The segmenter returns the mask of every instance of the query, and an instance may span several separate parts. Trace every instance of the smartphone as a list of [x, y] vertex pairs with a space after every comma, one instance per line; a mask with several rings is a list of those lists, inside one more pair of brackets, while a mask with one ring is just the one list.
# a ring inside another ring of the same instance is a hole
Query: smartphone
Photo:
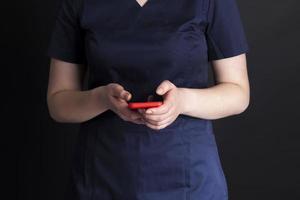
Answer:
[[147, 108], [158, 107], [164, 103], [161, 101], [150, 101], [148, 102], [132, 102], [128, 103], [128, 107], [131, 109]]

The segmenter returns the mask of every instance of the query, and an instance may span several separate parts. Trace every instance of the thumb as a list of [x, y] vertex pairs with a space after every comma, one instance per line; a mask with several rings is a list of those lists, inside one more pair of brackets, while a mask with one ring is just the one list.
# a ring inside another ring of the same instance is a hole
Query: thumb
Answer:
[[175, 85], [168, 80], [165, 80], [157, 87], [156, 92], [158, 95], [162, 95], [164, 94], [175, 87]]
[[120, 90], [119, 97], [120, 98], [121, 98], [127, 101], [129, 101], [130, 100], [132, 96], [131, 95], [128, 91], [124, 90], [122, 90], [121, 92]]

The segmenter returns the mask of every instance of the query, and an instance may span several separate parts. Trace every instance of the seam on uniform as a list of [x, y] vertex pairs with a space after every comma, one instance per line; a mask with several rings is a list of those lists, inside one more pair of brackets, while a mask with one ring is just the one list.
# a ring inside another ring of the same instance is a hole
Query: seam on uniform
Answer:
[[86, 140], [86, 144], [85, 161], [85, 175], [86, 179], [85, 183], [86, 185], [84, 186], [88, 188], [88, 194], [89, 198], [88, 199], [92, 200], [92, 189], [90, 183], [90, 176], [89, 176], [91, 172], [90, 166], [88, 162], [90, 160], [89, 156], [90, 154], [89, 150], [90, 152], [89, 145], [89, 136], [88, 134]]
[[78, 0], [80, 1], [79, 4], [78, 12], [78, 16], [80, 20], [80, 25], [82, 21], [82, 19], [84, 15], [83, 15], [85, 7], [84, 4], [85, 6], [84, 1], [85, 0]]
[[[211, 53], [212, 53], [211, 50], [213, 51], [213, 55], [210, 54], [208, 59], [211, 60], [221, 58], [225, 56], [217, 44], [214, 39], [210, 34], [209, 29], [213, 24], [212, 24], [215, 17], [215, 13], [210, 9], [214, 9], [213, 0], [207, 0], [206, 19], [207, 24], [206, 29], [206, 35], [208, 40], [211, 45], [212, 49], [210, 48], [208, 52]], [[211, 17], [211, 21], [210, 19]]]
[[202, 21], [203, 19], [206, 23], [207, 21], [207, 7], [206, 9], [207, 5], [207, 0], [199, 0], [201, 2], [199, 3], [200, 9], [199, 9], [201, 12], [201, 16], [200, 14]]
[[206, 12], [206, 19], [205, 19], [207, 23], [209, 21], [209, 17], [208, 14], [209, 16], [209, 11], [211, 8], [211, 0], [206, 0], [207, 4], [206, 7], [207, 5]]
[[215, 53], [214, 55], [210, 55], [210, 57], [215, 58], [213, 59], [218, 58], [224, 57], [224, 54], [218, 46], [214, 39], [211, 35], [207, 34], [208, 37], [212, 45], [213, 49], [213, 50]]
[[[186, 169], [186, 179], [188, 188], [192, 187], [191, 186], [190, 179], [191, 168], [190, 161], [191, 152], [190, 154], [190, 145], [191, 145], [189, 141], [187, 144], [187, 152], [188, 152], [186, 156], [186, 162], [187, 160]], [[191, 193], [190, 192], [192, 191], [188, 190], [186, 194], [186, 200], [190, 200], [190, 195]]]
[[83, 50], [83, 55], [80, 56], [83, 57], [79, 60], [81, 60], [81, 64], [85, 65], [86, 69], [87, 68], [88, 62], [86, 52], [86, 48], [85, 35], [85, 31], [83, 29], [83, 20], [84, 22], [83, 18], [84, 16], [85, 0], [78, 0], [80, 1], [78, 6], [79, 7], [78, 10], [78, 23], [80, 27], [79, 26], [80, 30], [80, 34], [82, 38], [82, 45], [81, 43], [82, 47], [81, 47]]
[[[186, 149], [186, 151], [184, 153], [184, 183], [186, 191], [185, 196], [185, 200], [190, 200], [190, 186], [191, 188], [190, 179], [190, 154], [190, 143], [189, 139], [187, 142], [184, 138], [184, 137], [183, 133], [185, 132], [182, 126], [180, 126], [179, 129], [179, 136], [181, 140], [182, 144]], [[183, 124], [185, 123], [185, 120], [183, 116], [180, 117], [180, 118]]]
[[203, 0], [203, 9], [206, 23], [208, 20], [208, 12], [210, 5], [210, 0]]

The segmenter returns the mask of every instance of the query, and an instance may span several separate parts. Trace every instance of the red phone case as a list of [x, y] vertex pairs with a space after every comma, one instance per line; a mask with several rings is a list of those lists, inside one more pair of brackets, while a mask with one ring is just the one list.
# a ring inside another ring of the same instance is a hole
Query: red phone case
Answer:
[[157, 107], [163, 104], [163, 102], [159, 101], [151, 101], [147, 102], [132, 102], [128, 103], [128, 107], [132, 109], [147, 108]]

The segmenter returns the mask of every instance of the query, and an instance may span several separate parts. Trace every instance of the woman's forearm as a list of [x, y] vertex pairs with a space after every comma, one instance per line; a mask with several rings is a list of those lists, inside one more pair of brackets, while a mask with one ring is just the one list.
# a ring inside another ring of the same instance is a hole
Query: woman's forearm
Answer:
[[84, 91], [72, 90], [68, 90], [60, 91], [52, 95], [47, 99], [49, 112], [51, 116], [54, 120], [58, 122], [69, 123], [78, 123], [86, 121], [100, 114], [108, 109], [106, 103], [104, 99], [105, 86], [101, 86], [90, 90]]
[[179, 88], [183, 101], [182, 110], [182, 114], [205, 119], [215, 119], [222, 118], [228, 116], [239, 114], [247, 108], [249, 104], [249, 90], [245, 90], [240, 86], [236, 84], [230, 83], [221, 83], [208, 88]]

